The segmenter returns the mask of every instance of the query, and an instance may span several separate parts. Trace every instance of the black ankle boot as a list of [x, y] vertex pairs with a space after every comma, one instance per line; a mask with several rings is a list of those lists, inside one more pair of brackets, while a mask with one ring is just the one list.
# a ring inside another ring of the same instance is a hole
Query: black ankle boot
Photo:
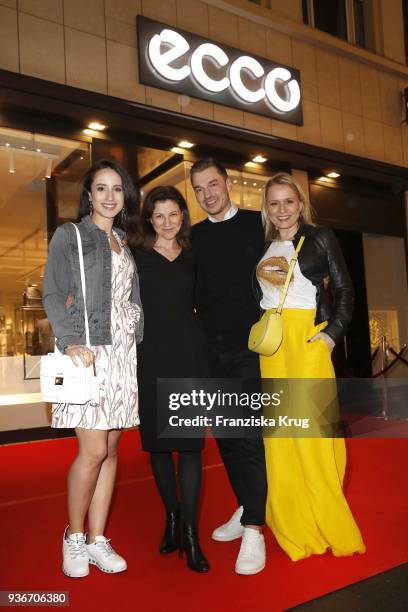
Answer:
[[187, 566], [194, 571], [204, 573], [209, 571], [210, 566], [200, 547], [196, 528], [193, 525], [187, 524], [182, 525], [182, 532], [180, 552], [180, 557], [185, 550], [187, 558]]
[[178, 508], [175, 512], [167, 512], [166, 517], [166, 524], [165, 529], [159, 548], [159, 552], [162, 554], [167, 554], [173, 552], [179, 548], [180, 532], [180, 512]]

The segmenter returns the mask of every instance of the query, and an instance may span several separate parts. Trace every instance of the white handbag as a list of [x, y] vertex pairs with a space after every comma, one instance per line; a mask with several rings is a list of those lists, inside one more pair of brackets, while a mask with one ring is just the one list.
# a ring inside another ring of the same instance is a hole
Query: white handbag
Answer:
[[[43, 401], [53, 403], [84, 404], [91, 400], [99, 401], [99, 387], [94, 364], [86, 368], [82, 363], [76, 367], [70, 357], [60, 353], [56, 347], [55, 352], [41, 357], [40, 374], [40, 382]], [[84, 303], [84, 311], [86, 342], [86, 346], [90, 348], [89, 326], [86, 303], [86, 289], [81, 236], [76, 225], [72, 224], [76, 231], [77, 235], [82, 291]]]

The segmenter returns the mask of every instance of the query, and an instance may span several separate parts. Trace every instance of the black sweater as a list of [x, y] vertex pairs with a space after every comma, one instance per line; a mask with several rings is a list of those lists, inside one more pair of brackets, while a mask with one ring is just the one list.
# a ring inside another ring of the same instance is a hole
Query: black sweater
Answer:
[[193, 246], [197, 259], [198, 268], [197, 273], [196, 304], [207, 338], [211, 343], [215, 342], [238, 349], [247, 347], [248, 334], [251, 326], [259, 317], [260, 311], [252, 290], [252, 273], [262, 254], [264, 245], [264, 235], [260, 213], [239, 209], [235, 216], [225, 221], [213, 223], [207, 219], [193, 227]]

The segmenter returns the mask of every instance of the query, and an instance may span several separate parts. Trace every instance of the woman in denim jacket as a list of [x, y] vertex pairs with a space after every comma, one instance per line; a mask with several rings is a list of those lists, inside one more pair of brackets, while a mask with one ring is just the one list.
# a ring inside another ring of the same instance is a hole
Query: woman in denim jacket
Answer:
[[[68, 503], [69, 525], [65, 531], [63, 541], [63, 572], [70, 577], [85, 577], [89, 572], [89, 562], [105, 572], [114, 573], [127, 569], [126, 561], [115, 552], [104, 535], [115, 479], [118, 444], [122, 429], [139, 425], [136, 367], [136, 343], [143, 339], [143, 314], [141, 306], [137, 270], [131, 254], [124, 242], [125, 230], [139, 211], [139, 197], [127, 172], [113, 160], [101, 160], [93, 165], [84, 178], [81, 196], [78, 227], [81, 236], [85, 270], [86, 300], [91, 346], [86, 348], [84, 313], [76, 232], [71, 223], [66, 223], [57, 229], [50, 244], [48, 260], [44, 280], [44, 306], [55, 336], [57, 349], [70, 356], [73, 362], [95, 368], [99, 390], [99, 397], [83, 405], [53, 404], [52, 427], [75, 428], [79, 444], [79, 452], [71, 467], [68, 478]], [[84, 533], [84, 522], [88, 514], [89, 532], [86, 539]]]

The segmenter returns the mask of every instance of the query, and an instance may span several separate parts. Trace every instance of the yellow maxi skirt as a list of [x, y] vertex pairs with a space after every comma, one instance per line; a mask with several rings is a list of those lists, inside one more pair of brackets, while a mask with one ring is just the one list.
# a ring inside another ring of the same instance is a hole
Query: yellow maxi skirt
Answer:
[[[343, 482], [346, 465], [345, 439], [328, 437], [316, 438], [270, 438], [264, 438], [268, 485], [268, 491], [266, 511], [266, 521], [280, 545], [294, 562], [314, 554], [323, 554], [329, 548], [335, 556], [345, 556], [365, 552], [365, 546], [359, 530], [343, 493]], [[312, 343], [307, 343], [308, 339], [323, 329], [327, 323], [314, 326], [315, 310], [283, 309], [284, 332], [282, 344], [276, 353], [270, 357], [260, 356], [261, 378], [335, 378], [330, 351], [326, 344], [320, 339]]]

